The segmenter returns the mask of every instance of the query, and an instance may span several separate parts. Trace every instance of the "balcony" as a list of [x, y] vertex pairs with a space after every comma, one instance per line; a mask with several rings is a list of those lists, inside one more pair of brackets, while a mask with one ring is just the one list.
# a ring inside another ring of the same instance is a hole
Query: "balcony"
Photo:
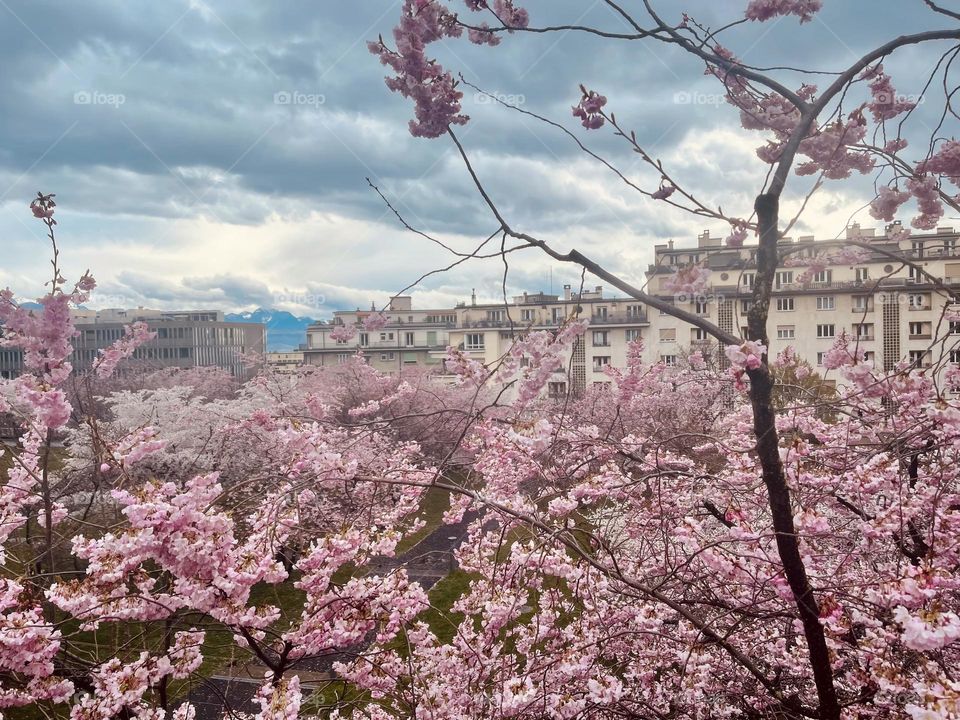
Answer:
[[[605, 316], [594, 316], [589, 318], [590, 325], [625, 325], [648, 324], [647, 314], [635, 315], [629, 315], [625, 313], [618, 313]], [[482, 320], [463, 322], [459, 325], [461, 329], [470, 329], [475, 328], [479, 329], [510, 328], [512, 323], [506, 319], [501, 320]], [[512, 327], [518, 329], [525, 328], [531, 325], [536, 328], [554, 328], [560, 326], [567, 320], [567, 315], [562, 318], [549, 319], [545, 322], [513, 319]]]

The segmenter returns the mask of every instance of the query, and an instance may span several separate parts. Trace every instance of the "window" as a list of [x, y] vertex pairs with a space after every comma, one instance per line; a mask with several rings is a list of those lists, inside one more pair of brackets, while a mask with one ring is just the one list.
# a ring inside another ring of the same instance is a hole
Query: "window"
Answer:
[[874, 327], [872, 323], [860, 323], [853, 326], [856, 337], [861, 340], [872, 340], [874, 337]]
[[663, 364], [667, 366], [675, 366], [677, 363], [677, 355], [661, 355], [660, 359]]
[[[660, 311], [660, 315], [662, 316], [666, 316], [668, 313], [664, 310], [661, 309]], [[672, 306], [673, 304], [672, 302], [668, 302], [668, 304]]]
[[813, 278], [814, 283], [826, 284], [832, 282], [832, 270], [828, 269], [824, 269], [814, 273]]
[[911, 350], [909, 353], [909, 362], [916, 367], [925, 367], [929, 366], [927, 350]]
[[777, 297], [777, 311], [794, 311], [795, 307], [794, 297]]
[[593, 314], [593, 318], [603, 320], [607, 320], [607, 307], [599, 307], [595, 308]]
[[465, 336], [465, 349], [470, 350], [481, 350], [485, 348], [485, 337], [483, 333], [467, 333]]
[[908, 275], [910, 279], [915, 282], [919, 282], [923, 277], [921, 268], [913, 265], [910, 265]]
[[404, 341], [405, 346], [415, 346], [415, 332], [405, 332]]
[[340, 364], [346, 363], [350, 359], [351, 355], [347, 353], [339, 353], [337, 356], [337, 362]]
[[691, 331], [691, 338], [693, 342], [701, 342], [709, 340], [709, 336], [705, 329], [698, 328], [693, 328]]
[[661, 328], [659, 331], [659, 339], [661, 343], [676, 342], [676, 328]]
[[864, 354], [864, 358], [866, 362], [873, 363], [875, 360], [876, 353], [873, 351], [865, 351]]
[[921, 310], [930, 308], [929, 296], [921, 293], [913, 293], [908, 295], [909, 310]]
[[521, 309], [521, 320], [525, 322], [529, 322], [534, 321], [535, 317], [535, 311], [532, 309]]
[[960, 364], [960, 350], [950, 350], [949, 353], [949, 362], [956, 364]]
[[567, 386], [566, 382], [560, 381], [548, 383], [548, 396], [553, 399], [557, 399], [565, 397], [567, 393]]
[[434, 347], [438, 345], [437, 338], [437, 331], [429, 331], [426, 333], [427, 339], [426, 345], [430, 347]]
[[704, 316], [709, 315], [709, 306], [708, 302], [699, 300], [695, 302], [694, 312], [698, 315]]
[[855, 268], [855, 280], [860, 283], [865, 282], [869, 279], [869, 268], [863, 267]]
[[828, 311], [835, 310], [835, 296], [821, 296], [816, 298], [817, 310]]
[[754, 284], [755, 278], [755, 273], [743, 273], [741, 278], [741, 282], [744, 287], [748, 288], [752, 288]]
[[369, 333], [359, 333], [359, 346], [365, 347], [369, 345]]
[[779, 289], [783, 286], [793, 284], [793, 271], [778, 271], [775, 276], [775, 287]]
[[781, 340], [795, 339], [795, 326], [791, 325], [783, 325], [781, 326], [777, 326], [777, 338]]
[[490, 322], [504, 322], [506, 315], [505, 310], [500, 309], [496, 310], [487, 310], [487, 320]]
[[824, 358], [826, 353], [822, 352], [818, 352], [817, 355], [817, 365], [819, 366], [823, 366], [824, 364]]
[[592, 338], [593, 342], [593, 346], [598, 347], [605, 347], [610, 345], [609, 340], [609, 335], [608, 331], [593, 331]]
[[593, 356], [593, 372], [599, 372], [601, 371], [610, 364], [610, 356]]
[[852, 311], [860, 313], [869, 312], [873, 312], [873, 298], [870, 296], [853, 296], [852, 303]]
[[817, 338], [831, 338], [835, 337], [835, 324], [817, 324]]
[[592, 384], [595, 389], [602, 391], [607, 391], [611, 389], [612, 385], [611, 381], [594, 381]]
[[556, 307], [552, 309], [552, 322], [557, 323], [562, 322], [565, 318], [565, 313], [563, 308], [556, 308]]
[[922, 339], [931, 337], [931, 328], [930, 323], [920, 322], [910, 322], [908, 326], [909, 330], [909, 334], [911, 338], [917, 338]]
[[638, 319], [643, 317], [643, 307], [640, 305], [627, 305], [626, 310], [627, 318]]
[[641, 340], [641, 333], [640, 329], [627, 329], [625, 332], [625, 338], [627, 342], [635, 342]]
[[924, 255], [924, 242], [920, 240], [913, 240], [911, 245], [913, 252], [918, 258], [922, 258]]
[[960, 321], [950, 321], [949, 328], [949, 334], [960, 334]]
[[389, 341], [394, 341], [394, 332], [380, 332], [380, 342]]
[[741, 313], [745, 315], [748, 314], [753, 304], [751, 300], [741, 300]]
[[380, 361], [393, 361], [395, 358], [395, 352], [390, 352], [388, 353], [380, 353]]

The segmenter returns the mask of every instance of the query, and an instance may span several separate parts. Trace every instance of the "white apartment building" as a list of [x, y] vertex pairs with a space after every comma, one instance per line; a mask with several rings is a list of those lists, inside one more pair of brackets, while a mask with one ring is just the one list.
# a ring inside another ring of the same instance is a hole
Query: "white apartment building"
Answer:
[[[367, 332], [361, 323], [372, 311], [337, 311], [332, 322], [310, 325], [304, 363], [329, 366], [345, 362], [360, 350], [371, 365], [385, 373], [402, 374], [407, 368], [428, 367], [442, 373], [448, 344], [460, 348], [468, 357], [493, 364], [507, 352], [515, 338], [528, 331], [555, 328], [572, 317], [590, 318], [589, 331], [572, 347], [567, 372], [560, 372], [550, 381], [549, 393], [559, 395], [609, 381], [604, 366], [624, 367], [628, 342], [642, 337], [646, 362], [672, 364], [696, 350], [722, 357], [719, 347], [701, 330], [630, 298], [606, 297], [601, 286], [575, 293], [566, 285], [562, 295], [539, 293], [515, 296], [510, 303], [477, 304], [475, 296], [453, 308], [413, 310], [411, 297], [394, 297], [386, 311], [387, 326]], [[852, 225], [846, 236], [871, 247], [856, 265], [830, 265], [808, 278], [802, 277], [812, 259], [837, 250], [837, 243], [806, 237], [782, 239], [785, 260], [777, 275], [768, 326], [772, 354], [792, 345], [800, 356], [822, 372], [823, 357], [842, 331], [857, 339], [869, 358], [886, 370], [905, 358], [925, 367], [942, 358], [960, 363], [960, 322], [940, 329], [940, 335], [951, 333], [947, 343], [934, 344], [939, 317], [950, 296], [943, 287], [960, 289], [960, 251], [957, 232], [945, 226], [932, 233], [899, 238], [901, 227], [895, 223], [881, 232]], [[727, 332], [744, 335], [755, 272], [754, 247], [729, 248], [707, 231], [700, 235], [696, 247], [675, 247], [673, 242], [656, 246], [654, 262], [647, 272], [647, 291], [712, 321]], [[676, 295], [665, 291], [664, 280], [677, 269], [695, 262], [711, 270], [708, 287], [696, 296]], [[339, 342], [329, 336], [335, 328], [346, 325], [357, 328], [353, 339]], [[944, 284], [939, 286], [910, 265], [889, 256], [890, 252], [917, 265]]]
[[[864, 260], [855, 264], [831, 264], [807, 278], [803, 277], [813, 258], [837, 251], [838, 244], [807, 237], [782, 239], [782, 262], [776, 276], [768, 323], [771, 354], [792, 345], [798, 355], [822, 372], [823, 357], [842, 331], [858, 341], [860, 347], [879, 369], [890, 370], [904, 358], [926, 368], [942, 360], [960, 362], [960, 325], [945, 323], [939, 330], [939, 337], [949, 336], [946, 342], [934, 343], [944, 306], [951, 304], [951, 291], [960, 292], [960, 252], [956, 230], [944, 226], [931, 233], [905, 236], [896, 222], [880, 233], [854, 225], [847, 229], [846, 239], [868, 245]], [[707, 231], [700, 235], [696, 248], [680, 248], [670, 243], [655, 247], [655, 260], [648, 270], [648, 291], [708, 319], [729, 332], [746, 336], [746, 320], [755, 274], [755, 247], [729, 248]], [[658, 313], [651, 320], [651, 339], [647, 354], [664, 359], [707, 342], [702, 332], [667, 315]], [[665, 280], [676, 268], [694, 262], [711, 269], [710, 286], [697, 296], [672, 296], [663, 290]]]
[[[318, 323], [308, 327], [305, 363], [317, 365], [333, 365], [345, 362], [358, 351], [362, 351], [371, 365], [382, 372], [402, 374], [405, 369], [420, 367], [434, 368], [442, 374], [448, 346], [459, 347], [469, 358], [492, 364], [506, 354], [515, 338], [531, 330], [554, 329], [573, 316], [589, 317], [591, 321], [587, 335], [573, 346], [569, 375], [559, 372], [549, 387], [553, 394], [564, 394], [570, 389], [581, 389], [589, 383], [610, 381], [602, 369], [608, 365], [621, 366], [625, 363], [627, 343], [640, 337], [648, 323], [644, 307], [636, 301], [624, 298], [606, 298], [601, 287], [578, 293], [565, 286], [563, 296], [538, 293], [515, 296], [510, 303], [477, 304], [475, 297], [450, 309], [412, 310], [410, 297], [394, 297], [385, 313], [389, 323], [378, 331], [363, 330], [362, 320], [375, 311], [337, 311], [331, 323]], [[329, 334], [342, 325], [355, 325], [357, 334], [350, 340], [338, 342]]]

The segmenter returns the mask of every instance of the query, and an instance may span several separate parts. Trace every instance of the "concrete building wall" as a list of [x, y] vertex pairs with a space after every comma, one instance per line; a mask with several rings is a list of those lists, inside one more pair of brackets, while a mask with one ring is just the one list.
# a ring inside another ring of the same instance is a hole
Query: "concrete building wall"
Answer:
[[[74, 320], [78, 334], [73, 340], [74, 351], [71, 361], [76, 369], [84, 370], [89, 368], [101, 349], [106, 348], [124, 335], [124, 325], [142, 319], [158, 336], [143, 344], [120, 368], [159, 369], [173, 367], [184, 368], [206, 366], [220, 367], [241, 378], [248, 377], [252, 370], [245, 356], [264, 353], [266, 349], [266, 327], [261, 324], [224, 322], [222, 311], [191, 311], [175, 312], [144, 310], [111, 310], [101, 311], [79, 311]], [[16, 350], [5, 348], [0, 351], [0, 377], [13, 377], [22, 372], [22, 355]]]

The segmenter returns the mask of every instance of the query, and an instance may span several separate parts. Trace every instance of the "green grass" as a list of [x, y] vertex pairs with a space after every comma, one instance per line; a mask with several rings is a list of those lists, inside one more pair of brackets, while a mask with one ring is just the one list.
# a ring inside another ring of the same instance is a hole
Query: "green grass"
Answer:
[[[144, 650], [156, 654], [163, 651], [164, 622], [140, 623], [130, 622], [106, 623], [96, 631], [81, 631], [76, 620], [60, 616], [61, 628], [72, 652], [87, 662], [100, 663], [114, 657], [132, 661]], [[253, 653], [238, 646], [231, 630], [202, 616], [188, 614], [177, 618], [174, 630], [198, 629], [206, 632], [202, 650], [203, 664], [191, 679], [171, 682], [168, 691], [170, 698], [182, 697], [198, 684], [201, 678], [209, 677], [226, 668], [254, 661]], [[429, 592], [430, 606], [420, 616], [442, 643], [451, 642], [463, 615], [449, 612], [456, 601], [469, 589], [470, 575], [461, 571], [454, 571], [439, 581]], [[278, 585], [261, 584], [251, 592], [251, 605], [271, 604], [280, 608], [282, 614], [272, 630], [280, 632], [299, 620], [305, 601], [305, 594], [294, 587], [295, 578]], [[443, 516], [450, 506], [450, 492], [440, 488], [429, 488], [424, 494], [415, 518], [423, 521], [423, 527], [403, 538], [396, 550], [398, 556], [408, 552], [443, 524]], [[344, 705], [363, 705], [371, 698], [344, 681], [332, 680], [313, 694], [308, 707], [316, 711]], [[10, 710], [5, 713], [8, 718], [20, 720], [67, 717], [69, 705], [52, 706], [44, 704]], [[4, 480], [13, 461], [9, 450], [0, 457], [0, 480]], [[351, 566], [340, 569], [336, 582], [346, 582], [358, 569]], [[55, 448], [50, 467], [58, 467], [62, 462], [61, 449]], [[405, 647], [405, 637], [395, 640], [398, 651]]]

